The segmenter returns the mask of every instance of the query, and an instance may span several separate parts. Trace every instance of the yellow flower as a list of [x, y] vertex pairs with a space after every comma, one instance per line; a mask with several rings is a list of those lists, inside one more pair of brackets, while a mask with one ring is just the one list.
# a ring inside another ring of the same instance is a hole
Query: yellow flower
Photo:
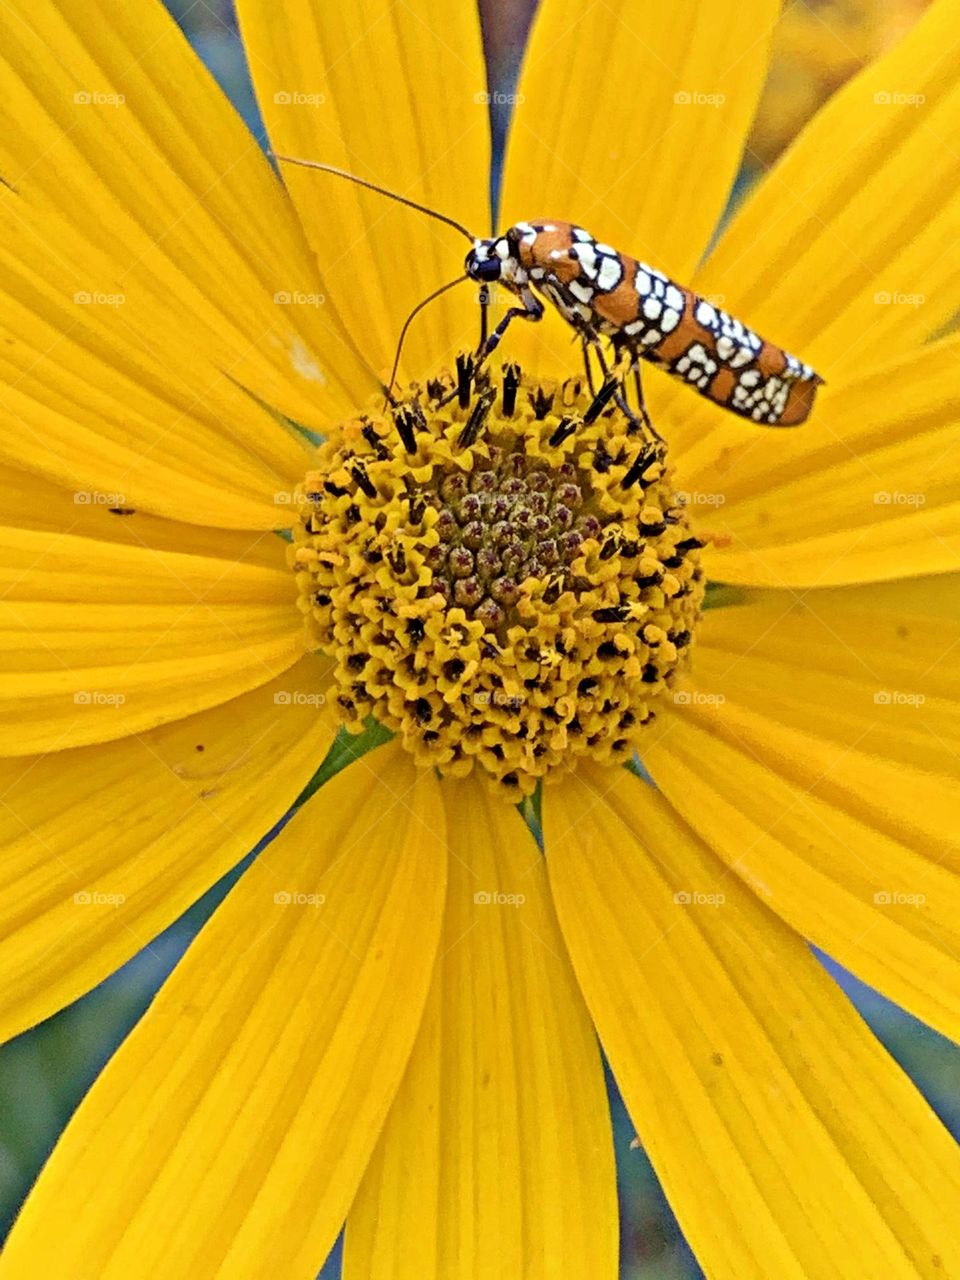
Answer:
[[[711, 1277], [946, 1276], [959, 1270], [957, 1153], [946, 1132], [809, 952], [807, 939], [936, 1028], [958, 1035], [957, 803], [960, 481], [956, 463], [957, 337], [933, 339], [958, 312], [956, 124], [960, 83], [953, 3], [936, 3], [900, 46], [839, 92], [747, 203], [698, 269], [736, 172], [764, 75], [776, 4], [678, 6], [543, 0], [517, 90], [499, 224], [553, 212], [662, 267], [809, 360], [828, 379], [813, 419], [794, 433], [755, 430], [651, 373], [646, 396], [669, 450], [684, 520], [714, 538], [700, 562], [715, 584], [684, 669], [672, 660], [638, 741], [656, 788], [585, 753], [542, 797], [544, 857], [517, 812], [480, 781], [418, 768], [398, 738], [354, 760], [303, 805], [232, 890], [75, 1114], [13, 1231], [0, 1276], [314, 1276], [346, 1219], [345, 1277], [544, 1279], [617, 1275], [617, 1191], [598, 1037], [685, 1234]], [[310, 653], [279, 528], [323, 457], [294, 423], [329, 435], [328, 452], [356, 438], [409, 307], [455, 273], [463, 251], [450, 230], [335, 179], [291, 169], [287, 194], [159, 5], [11, 0], [0, 9], [7, 128], [0, 143], [4, 506], [2, 1032], [12, 1036], [90, 988], [143, 946], [277, 824], [315, 773], [337, 731], [333, 660]], [[342, 165], [487, 230], [489, 143], [479, 24], [469, 4], [240, 0], [239, 15], [261, 108], [276, 150]], [[476, 300], [463, 288], [424, 311], [412, 333], [406, 378], [429, 376], [475, 339]], [[569, 331], [554, 317], [510, 335], [504, 350], [538, 383], [574, 372]], [[318, 548], [304, 514], [293, 556], [301, 583], [363, 554], [349, 539]], [[485, 662], [464, 619], [423, 621], [447, 662]], [[545, 666], [559, 680], [569, 656], [557, 649]], [[358, 656], [344, 631], [335, 663]]]

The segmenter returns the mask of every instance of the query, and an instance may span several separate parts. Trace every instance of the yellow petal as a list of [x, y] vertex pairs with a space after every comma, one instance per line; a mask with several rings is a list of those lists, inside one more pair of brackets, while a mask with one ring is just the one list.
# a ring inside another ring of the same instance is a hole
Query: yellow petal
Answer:
[[[17, 529], [73, 534], [96, 540], [218, 558], [276, 570], [282, 564], [279, 541], [270, 532], [226, 529], [168, 520], [112, 500], [123, 496], [104, 491], [68, 490], [22, 468], [0, 464], [0, 507], [6, 524]], [[275, 515], [270, 528], [290, 525], [293, 494], [288, 491], [274, 507]]]
[[960, 1241], [950, 1208], [960, 1193], [960, 1164], [953, 1141], [912, 1085], [887, 1056], [800, 939], [721, 865], [653, 790], [631, 776], [591, 768], [570, 784], [548, 790], [544, 798], [545, 835], [551, 884], [573, 964], [628, 1108], [688, 1239], [707, 1274], [721, 1279], [784, 1277], [808, 1280], [840, 1276], [940, 1277], [960, 1264]]
[[[489, 122], [479, 20], [475, 4], [448, 4], [446, 0], [416, 0], [397, 10], [389, 0], [363, 0], [350, 4], [330, 4], [320, 0], [288, 0], [280, 17], [272, 0], [240, 0], [238, 10], [260, 108], [276, 152], [335, 165], [455, 218], [477, 235], [489, 234]], [[410, 310], [436, 288], [460, 274], [468, 245], [455, 231], [338, 177], [281, 164], [281, 170], [320, 266], [324, 287], [362, 350], [382, 378], [388, 375], [402, 322]], [[451, 361], [460, 347], [475, 345], [479, 328], [476, 290], [466, 285], [431, 305], [413, 324], [405, 351], [404, 369], [422, 376]]]
[[960, 52], [955, 39], [956, 9], [951, 0], [935, 2], [896, 48], [869, 66], [834, 95], [740, 209], [696, 282], [701, 292], [726, 294], [726, 306], [763, 334], [797, 352], [832, 383], [844, 373], [883, 362], [893, 352], [909, 351], [954, 316], [960, 304], [960, 263], [953, 252], [960, 206], [960, 161], [953, 138], [960, 101]]
[[[960, 678], [955, 657], [960, 644], [960, 578], [956, 576], [806, 593], [802, 600], [783, 592], [752, 593], [736, 608], [708, 610], [698, 628], [694, 664], [697, 687], [802, 731], [845, 747], [884, 778], [866, 787], [863, 772], [844, 794], [844, 804], [877, 823], [885, 811], [897, 811], [899, 832], [914, 825], [923, 833], [919, 846], [938, 858], [951, 857], [957, 867], [952, 830], [958, 802], [956, 761], [960, 748]], [[849, 757], [845, 755], [815, 789], [838, 786]], [[890, 785], [899, 770], [902, 786]]]
[[[45, 1018], [97, 984], [148, 943], [257, 843], [287, 810], [325, 756], [335, 731], [335, 720], [323, 702], [329, 677], [326, 665], [311, 657], [277, 681], [213, 710], [117, 743], [0, 763], [0, 842], [0, 976], [0, 1041]], [[276, 698], [295, 690], [299, 696], [278, 704]]]
[[822, 586], [955, 571], [960, 567], [960, 470], [956, 449], [956, 426], [960, 405], [960, 339], [951, 337], [888, 361], [871, 372], [823, 389], [814, 416], [796, 432], [759, 431], [728, 420], [713, 429], [695, 404], [680, 431], [671, 432], [682, 489], [704, 497], [692, 510], [719, 542], [711, 554], [711, 574], [723, 581], [764, 585]]
[[612, 1280], [617, 1274], [617, 1204], [609, 1111], [595, 1036], [567, 959], [550, 901], [543, 860], [517, 814], [471, 782], [443, 784], [451, 855], [446, 915], [436, 973], [420, 1033], [377, 1151], [349, 1215], [343, 1275], [361, 1280], [430, 1280], [474, 1276], [492, 1280], [550, 1280], [562, 1276]]
[[0, 754], [19, 755], [99, 742], [146, 730], [221, 703], [278, 676], [302, 655], [306, 641], [301, 617], [294, 604], [292, 580], [283, 565], [283, 543], [275, 538], [275, 568], [226, 559], [37, 530], [4, 529], [0, 534], [0, 652], [4, 656], [0, 687]]
[[[587, 9], [577, 0], [543, 0], [535, 18], [520, 77], [507, 146], [501, 224], [547, 216], [576, 222], [604, 241], [671, 274], [681, 283], [689, 282], [728, 199], [766, 72], [770, 38], [779, 7], [774, 0], [752, 0], [736, 6], [652, 6], [637, 0], [618, 0], [599, 9]], [[542, 367], [570, 373], [579, 365], [579, 352], [570, 346], [570, 329], [553, 313], [539, 326], [515, 325], [505, 348]]]
[[[299, 443], [244, 393], [243, 388], [303, 422], [344, 411], [369, 382], [345, 344], [343, 332], [323, 306], [283, 304], [283, 298], [317, 298], [322, 290], [294, 213], [256, 143], [224, 99], [162, 4], [147, 0], [105, 20], [97, 0], [79, 0], [66, 11], [49, 0], [15, 0], [0, 14], [0, 75], [6, 106], [19, 123], [0, 140], [0, 289], [5, 294], [1, 373], [8, 411], [3, 451], [21, 461], [43, 449], [54, 456], [32, 463], [70, 484], [124, 491], [140, 505], [184, 516], [190, 499], [204, 497], [213, 514], [218, 472], [211, 459], [221, 453], [224, 488], [237, 487], [235, 525], [248, 518], [255, 484], [267, 496], [302, 470]], [[167, 495], [163, 488], [176, 476], [181, 482]]]
[[[738, 683], [735, 657], [725, 661], [705, 653], [699, 683], [675, 691], [676, 705], [663, 710], [642, 756], [658, 787], [703, 839], [787, 922], [873, 986], [952, 1038], [960, 1038], [960, 861], [954, 840], [958, 790], [949, 742], [915, 750], [926, 729], [921, 718], [903, 746], [903, 765], [894, 735], [911, 710], [884, 725], [887, 710], [861, 682], [843, 695], [831, 672], [831, 656], [843, 643], [837, 636], [824, 644], [825, 688], [816, 696], [798, 668], [803, 658], [774, 671], [761, 659], [744, 658]], [[791, 695], [777, 692], [790, 681], [800, 699], [806, 690], [819, 714], [814, 732], [807, 731], [810, 713], [793, 711]], [[806, 661], [816, 649], [812, 637], [834, 627], [826, 610], [824, 629], [796, 618], [798, 638], [807, 636]], [[914, 767], [937, 755], [943, 774]], [[881, 728], [873, 731], [866, 698]], [[787, 619], [780, 633], [792, 630], [793, 620]], [[954, 703], [952, 718], [955, 743], [957, 719]], [[842, 655], [839, 667], [857, 661]], [[937, 733], [936, 717], [928, 730]]]
[[383, 748], [372, 768], [358, 761], [314, 797], [247, 871], [198, 937], [141, 1022], [88, 1093], [50, 1160], [14, 1229], [0, 1268], [2, 1276], [95, 1275], [101, 1280], [129, 1280], [130, 1275], [314, 1277], [337, 1234], [404, 1070], [426, 997], [441, 923], [445, 877], [444, 820], [435, 779], [415, 769], [399, 748]]

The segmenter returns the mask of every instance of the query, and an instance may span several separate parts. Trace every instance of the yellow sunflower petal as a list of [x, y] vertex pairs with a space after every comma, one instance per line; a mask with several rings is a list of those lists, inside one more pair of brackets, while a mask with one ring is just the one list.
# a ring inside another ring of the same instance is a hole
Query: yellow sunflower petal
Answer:
[[241, 878], [81, 1105], [26, 1204], [0, 1264], [0, 1276], [95, 1275], [101, 1280], [127, 1280], [132, 1275], [313, 1277], [337, 1235], [404, 1069], [426, 999], [441, 924], [445, 878], [444, 819], [436, 782], [392, 747], [382, 749], [372, 767], [356, 762], [312, 799]]
[[712, 430], [696, 405], [673, 441], [679, 451], [678, 470], [682, 487], [694, 495], [708, 495], [693, 510], [718, 541], [711, 555], [711, 574], [723, 581], [764, 585], [832, 585], [960, 570], [960, 452], [957, 447], [957, 417], [960, 412], [960, 338], [950, 337], [893, 360], [861, 377], [825, 388], [813, 417], [800, 430], [788, 433], [752, 430], [739, 423], [724, 423]]
[[[97, 490], [67, 490], [34, 473], [0, 463], [0, 507], [6, 524], [17, 529], [73, 534], [99, 541], [213, 557], [276, 570], [282, 562], [279, 541], [268, 531], [235, 530], [169, 520], [112, 500], [125, 496]], [[293, 515], [290, 491], [273, 508], [277, 512], [272, 525], [290, 525]]]
[[487, 1280], [551, 1280], [555, 1277], [614, 1278], [617, 1274], [617, 1203], [609, 1111], [595, 1036], [567, 959], [550, 902], [543, 859], [516, 813], [470, 782], [443, 784], [451, 853], [446, 914], [437, 969], [421, 1032], [377, 1150], [346, 1224], [344, 1275], [365, 1280], [440, 1280], [447, 1277], [483, 1276]]
[[690, 1243], [709, 1276], [733, 1280], [840, 1276], [937, 1277], [960, 1265], [960, 1239], [949, 1208], [960, 1193], [960, 1162], [952, 1139], [816, 962], [804, 943], [717, 861], [653, 790], [625, 774], [589, 768], [582, 779], [547, 791], [543, 801], [550, 881], [573, 964], [631, 1115]]
[[[775, 0], [752, 0], [736, 6], [654, 6], [631, 0], [586, 9], [578, 0], [544, 0], [535, 18], [520, 77], [506, 154], [501, 224], [547, 215], [581, 224], [600, 238], [685, 282], [691, 278], [729, 196], [766, 73], [770, 38], [779, 7]], [[580, 361], [568, 327], [552, 313], [540, 326], [515, 325], [507, 345], [535, 365], [567, 372]]]
[[[240, 0], [238, 11], [260, 107], [275, 151], [337, 166], [456, 218], [476, 235], [488, 235], [490, 146], [486, 84], [478, 14], [475, 4], [450, 4], [443, 0], [416, 0], [397, 10], [389, 0], [363, 0], [350, 4], [330, 4], [320, 0], [289, 0], [280, 14], [272, 0]], [[461, 272], [467, 245], [452, 229], [337, 177], [281, 164], [281, 170], [320, 265], [324, 288], [374, 367], [386, 378], [403, 319], [415, 304]], [[405, 351], [405, 368], [422, 376], [451, 360], [459, 347], [475, 344], [478, 330], [476, 292], [465, 286], [431, 305], [412, 327]]]
[[[958, 791], [950, 741], [923, 743], [947, 717], [956, 743], [957, 713], [938, 706], [929, 725], [905, 726], [909, 714], [886, 718], [891, 708], [874, 705], [876, 729], [864, 704], [875, 695], [861, 681], [852, 682], [846, 691], [832, 673], [830, 654], [841, 646], [837, 635], [824, 644], [825, 685], [816, 695], [800, 670], [804, 657], [775, 669], [764, 659], [712, 656], [706, 649], [697, 684], [676, 691], [677, 705], [663, 710], [642, 756], [658, 787], [703, 839], [788, 923], [866, 981], [952, 1038], [960, 1039], [960, 862], [954, 842]], [[796, 618], [797, 633], [811, 641], [819, 627]], [[792, 704], [809, 692], [819, 717]], [[928, 773], [925, 767], [934, 756], [946, 773]], [[897, 724], [907, 729], [902, 751], [895, 739]], [[887, 672], [909, 666], [909, 660], [892, 663]], [[780, 634], [793, 629], [794, 619], [786, 619]], [[782, 682], [792, 681], [792, 691], [783, 694]], [[857, 660], [840, 657], [841, 669]], [[807, 643], [806, 665], [815, 646]]]
[[101, 981], [157, 935], [259, 841], [291, 805], [325, 755], [335, 731], [335, 719], [321, 708], [329, 672], [312, 657], [273, 683], [218, 708], [121, 742], [44, 756], [0, 762], [0, 882], [0, 1008], [0, 1040], [5, 1040], [53, 1013]]
[[[960, 739], [960, 576], [806, 593], [802, 600], [783, 592], [752, 593], [738, 607], [707, 610], [698, 629], [694, 666], [697, 687], [868, 758], [884, 781], [865, 788], [863, 775], [843, 800], [862, 816], [880, 823], [883, 812], [899, 814], [898, 831], [915, 825], [923, 834], [920, 848], [960, 868], [952, 833], [960, 795], [956, 781]], [[825, 788], [840, 784], [845, 762], [839, 759], [820, 785]], [[895, 771], [901, 771], [902, 786], [890, 786]]]
[[291, 579], [283, 564], [283, 543], [275, 538], [275, 568], [210, 556], [95, 540], [74, 534], [4, 528], [0, 533], [0, 652], [4, 656], [0, 678], [0, 755], [20, 755], [104, 741], [145, 730], [216, 705], [273, 679], [297, 660], [305, 649], [305, 631], [292, 599]]
[[[49, 0], [13, 0], [0, 14], [0, 77], [7, 109], [19, 124], [0, 139], [0, 290], [5, 294], [1, 370], [7, 412], [2, 445], [8, 457], [53, 453], [33, 464], [70, 482], [124, 490], [142, 504], [183, 516], [191, 491], [217, 486], [217, 471], [210, 458], [221, 453], [225, 488], [235, 483], [248, 506], [254, 479], [267, 495], [300, 468], [300, 447], [288, 432], [253, 403], [242, 388], [304, 422], [344, 410], [369, 383], [325, 307], [282, 302], [320, 296], [316, 272], [293, 211], [262, 153], [191, 50], [166, 8], [152, 0], [107, 15], [98, 0], [79, 0], [67, 10]], [[176, 476], [181, 485], [164, 497], [163, 487]]]
[[960, 199], [960, 161], [955, 144], [955, 122], [960, 103], [960, 49], [956, 41], [956, 8], [951, 0], [938, 0], [899, 45], [841, 88], [806, 128], [734, 218], [696, 283], [703, 293], [723, 292], [728, 307], [763, 334], [803, 355], [832, 383], [845, 371], [881, 363], [889, 354], [914, 347], [955, 315], [960, 304], [960, 263], [953, 252]]

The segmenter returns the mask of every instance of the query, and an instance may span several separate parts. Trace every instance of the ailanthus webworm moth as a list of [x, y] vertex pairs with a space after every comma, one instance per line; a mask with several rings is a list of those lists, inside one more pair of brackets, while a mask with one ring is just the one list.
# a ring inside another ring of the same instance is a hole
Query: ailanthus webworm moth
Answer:
[[[589, 352], [594, 352], [604, 377], [593, 406], [594, 418], [612, 398], [636, 421], [626, 399], [625, 376], [633, 371], [642, 424], [656, 437], [644, 406], [639, 374], [641, 359], [656, 365], [728, 411], [763, 426], [797, 426], [808, 418], [821, 377], [806, 363], [762, 337], [722, 309], [653, 268], [597, 240], [584, 229], [559, 219], [517, 223], [498, 236], [481, 239], [447, 216], [337, 168], [317, 162], [278, 155], [279, 160], [325, 171], [351, 180], [445, 222], [473, 242], [465, 261], [465, 274], [438, 289], [415, 308], [402, 329], [401, 343], [411, 320], [424, 305], [458, 283], [472, 278], [485, 288], [498, 283], [519, 298], [520, 305], [511, 307], [489, 335], [484, 322], [473, 373], [496, 349], [513, 319], [540, 321], [544, 314], [543, 296], [581, 337], [589, 377]], [[605, 360], [602, 340], [609, 339], [616, 360], [611, 368]], [[399, 361], [399, 347], [390, 386]]]

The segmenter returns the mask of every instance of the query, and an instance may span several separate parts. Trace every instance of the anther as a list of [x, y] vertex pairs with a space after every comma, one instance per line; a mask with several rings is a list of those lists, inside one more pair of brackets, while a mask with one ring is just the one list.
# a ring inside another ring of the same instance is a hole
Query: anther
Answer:
[[459, 353], [456, 358], [457, 380], [457, 396], [459, 405], [462, 409], [466, 409], [470, 402], [474, 368], [474, 360], [472, 355], [468, 353]]
[[521, 375], [520, 366], [514, 363], [504, 365], [502, 391], [502, 414], [508, 418], [513, 416], [515, 410], [517, 394], [520, 385]]
[[622, 482], [623, 489], [629, 489], [657, 459], [656, 449], [649, 448], [642, 450], [624, 476]]
[[557, 447], [577, 430], [579, 423], [576, 418], [568, 417], [563, 417], [560, 422], [550, 437], [549, 442], [550, 446]]
[[395, 410], [393, 417], [396, 428], [406, 451], [410, 455], [416, 454], [417, 450], [415, 435], [415, 417], [409, 405], [402, 405]]
[[378, 491], [367, 473], [366, 468], [359, 459], [354, 461], [350, 469], [352, 475], [358, 486], [368, 498], [375, 499], [378, 495]]
[[388, 459], [390, 455], [388, 450], [371, 423], [367, 423], [363, 428], [362, 433], [364, 438], [374, 451], [379, 461], [384, 461]]
[[538, 387], [535, 392], [531, 395], [530, 400], [531, 406], [533, 410], [535, 419], [539, 421], [545, 418], [552, 408], [554, 397], [553, 393], [548, 393], [542, 388]]
[[618, 390], [618, 384], [612, 380], [602, 385], [594, 400], [584, 415], [584, 425], [592, 425], [607, 406]]
[[464, 427], [458, 436], [457, 443], [459, 447], [466, 448], [474, 444], [491, 409], [495, 398], [495, 389], [491, 387], [486, 389], [478, 399]]

